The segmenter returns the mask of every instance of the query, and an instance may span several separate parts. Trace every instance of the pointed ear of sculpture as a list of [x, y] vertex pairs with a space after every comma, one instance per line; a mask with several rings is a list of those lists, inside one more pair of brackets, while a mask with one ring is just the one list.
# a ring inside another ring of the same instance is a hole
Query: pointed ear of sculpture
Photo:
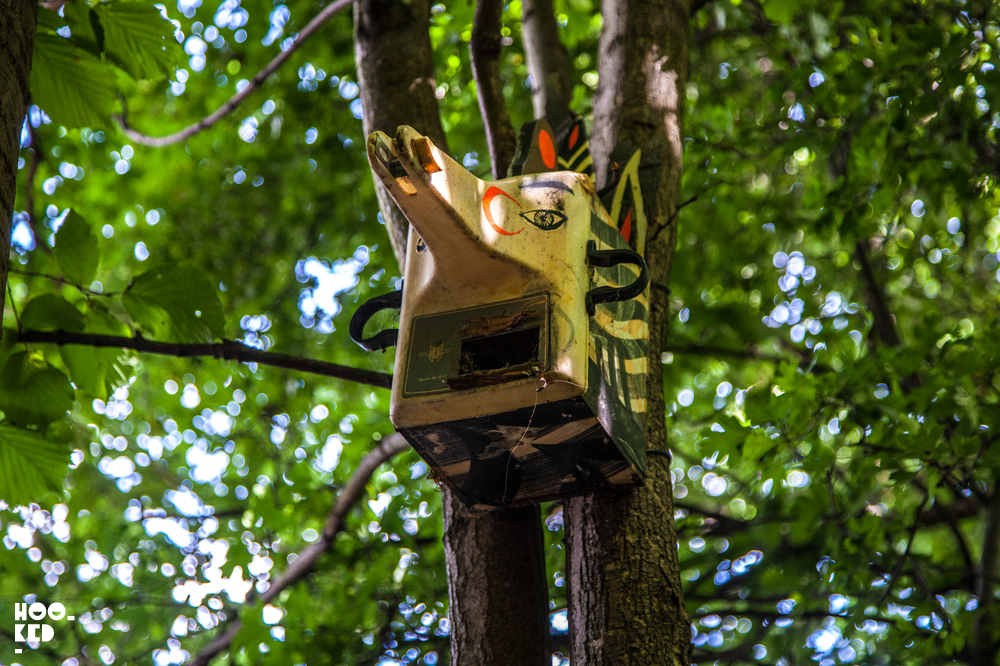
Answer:
[[574, 119], [570, 124], [557, 133], [559, 168], [585, 174], [593, 178], [594, 174], [593, 162], [590, 151], [589, 140], [585, 125], [582, 120]]
[[518, 146], [507, 175], [513, 176], [554, 171], [572, 171], [585, 174], [593, 178], [594, 172], [593, 163], [589, 147], [589, 140], [583, 120], [574, 119], [555, 130], [544, 118], [523, 124], [519, 132]]
[[543, 118], [523, 124], [520, 130], [518, 140], [518, 146], [508, 171], [508, 177], [565, 170], [559, 164], [555, 135], [549, 123]]

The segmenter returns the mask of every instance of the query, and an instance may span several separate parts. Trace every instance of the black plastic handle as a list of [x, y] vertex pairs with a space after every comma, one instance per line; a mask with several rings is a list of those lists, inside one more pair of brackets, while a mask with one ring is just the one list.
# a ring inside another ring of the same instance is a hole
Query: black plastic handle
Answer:
[[377, 296], [367, 301], [360, 306], [351, 318], [349, 325], [349, 333], [352, 340], [367, 351], [382, 351], [397, 344], [398, 329], [386, 329], [368, 338], [364, 338], [364, 327], [373, 315], [380, 311], [387, 309], [400, 309], [402, 302], [402, 288], [400, 290]]
[[596, 313], [596, 304], [600, 303], [626, 301], [635, 298], [644, 292], [649, 283], [648, 268], [642, 256], [633, 250], [627, 249], [597, 250], [596, 242], [591, 240], [587, 246], [587, 254], [591, 265], [601, 267], [609, 267], [625, 263], [633, 264], [639, 268], [640, 272], [638, 277], [632, 284], [622, 287], [615, 287], [603, 286], [595, 288], [588, 292], [586, 296], [586, 305], [588, 314], [592, 316]]

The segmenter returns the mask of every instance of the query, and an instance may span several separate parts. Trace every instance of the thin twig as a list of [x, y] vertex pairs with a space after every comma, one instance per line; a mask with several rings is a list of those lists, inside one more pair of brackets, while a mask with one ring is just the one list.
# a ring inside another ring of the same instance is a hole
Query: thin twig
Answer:
[[503, 86], [500, 76], [501, 35], [502, 17], [505, 2], [501, 0], [479, 0], [476, 5], [469, 47], [471, 65], [476, 87], [480, 111], [485, 129], [494, 179], [504, 178], [516, 148], [516, 137], [510, 118], [503, 91]]
[[690, 513], [695, 513], [704, 517], [703, 526], [706, 533], [715, 536], [727, 536], [755, 526], [761, 524], [732, 517], [692, 504], [674, 499], [674, 508], [686, 510]]
[[860, 265], [862, 278], [865, 284], [864, 293], [866, 302], [873, 318], [873, 333], [888, 346], [898, 346], [902, 343], [896, 327], [895, 319], [891, 313], [886, 295], [877, 279], [869, 257], [869, 245], [864, 239], [858, 239], [856, 246], [856, 257]]
[[254, 76], [247, 87], [233, 96], [213, 113], [193, 124], [175, 133], [161, 137], [152, 137], [137, 131], [128, 126], [123, 116], [115, 116], [123, 133], [134, 142], [151, 147], [162, 147], [185, 140], [191, 136], [211, 126], [237, 108], [245, 99], [262, 86], [266, 79], [280, 67], [318, 28], [335, 14], [353, 5], [353, 0], [336, 0], [321, 11], [300, 31], [287, 51], [282, 51], [266, 66]]
[[16, 328], [19, 333], [22, 331], [20, 319], [16, 307], [14, 300], [14, 296], [12, 291], [10, 282], [8, 280], [7, 285], [7, 291], [10, 302], [11, 309], [15, 319]]
[[681, 209], [699, 200], [700, 197], [712, 189], [721, 184], [732, 184], [724, 179], [720, 179], [704, 187], [700, 191], [677, 206], [673, 212], [666, 226], [668, 226], [678, 215]]
[[804, 618], [825, 618], [832, 615], [827, 611], [808, 611], [798, 612], [790, 615], [781, 613], [777, 611], [768, 611], [752, 609], [737, 610], [730, 608], [724, 609], [709, 609], [700, 613], [695, 613], [690, 616], [694, 618], [704, 617], [710, 615], [715, 615], [730, 614], [736, 616], [746, 616], [768, 618], [775, 618], [788, 617], [793, 619]]
[[967, 571], [974, 571], [975, 567], [969, 547], [961, 531], [960, 518], [954, 509], [954, 505], [948, 505], [942, 508], [949, 514], [949, 519], [944, 522], [952, 532], [961, 553], [966, 566]]
[[70, 286], [87, 295], [103, 296], [108, 297], [122, 295], [125, 292], [98, 292], [72, 282], [67, 280], [61, 276], [24, 270], [20, 269], [10, 268], [8, 272], [30, 277], [45, 279], [56, 283], [62, 285]]
[[655, 242], [663, 231], [671, 227], [677, 219], [681, 209], [699, 200], [702, 195], [720, 184], [732, 184], [728, 181], [720, 179], [711, 184], [706, 186], [693, 196], [681, 203], [675, 208], [666, 222], [658, 227], [649, 237], [649, 243]]
[[337, 378], [379, 388], [391, 387], [392, 376], [384, 373], [356, 368], [286, 354], [263, 351], [249, 347], [238, 341], [224, 340], [219, 343], [171, 343], [148, 340], [140, 336], [129, 337], [60, 331], [48, 331], [27, 330], [19, 332], [19, 341], [63, 345], [79, 345], [130, 349], [140, 352], [186, 358], [195, 357], [210, 357], [247, 363], [255, 363]]
[[907, 544], [905, 550], [892, 573], [883, 595], [876, 607], [881, 607], [886, 601], [890, 595], [894, 587], [900, 572], [905, 562], [909, 557], [912, 545], [917, 531], [921, 525], [921, 516], [928, 505], [930, 501], [930, 494], [926, 494], [923, 502], [917, 513], [911, 528]]
[[788, 358], [778, 355], [764, 353], [754, 344], [744, 349], [730, 348], [711, 345], [683, 344], [669, 344], [664, 345], [664, 352], [695, 355], [724, 356], [734, 358], [754, 359], [763, 360], [779, 363], [789, 360]]
[[378, 632], [378, 643], [374, 644], [365, 661], [358, 663], [369, 663], [377, 665], [382, 655], [386, 645], [393, 636], [392, 629], [392, 625], [401, 605], [397, 591], [387, 603], [382, 624]]
[[912, 557], [913, 567], [913, 573], [918, 583], [921, 587], [928, 601], [937, 604], [941, 611], [940, 616], [951, 630], [951, 624], [944, 602], [936, 595], [932, 592], [920, 568], [917, 559]]
[[[270, 586], [260, 597], [261, 603], [266, 604], [275, 598], [285, 589], [311, 572], [319, 558], [331, 547], [337, 534], [343, 530], [347, 514], [364, 493], [368, 481], [377, 468], [408, 447], [407, 443], [400, 434], [393, 434], [383, 439], [378, 446], [362, 459], [354, 473], [342, 489], [328, 516], [321, 536], [315, 543], [306, 548]], [[237, 618], [225, 631], [189, 662], [191, 666], [206, 666], [215, 656], [228, 649], [233, 639], [243, 626]], [[252, 603], [253, 595], [249, 595], [245, 604]]]

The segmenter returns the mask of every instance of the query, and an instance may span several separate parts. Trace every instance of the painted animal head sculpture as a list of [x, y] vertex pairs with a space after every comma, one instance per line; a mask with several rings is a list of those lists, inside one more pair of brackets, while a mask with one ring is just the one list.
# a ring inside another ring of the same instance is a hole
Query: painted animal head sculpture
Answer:
[[[411, 224], [403, 291], [364, 305], [352, 321], [352, 338], [370, 350], [398, 344], [390, 411], [392, 423], [431, 465], [439, 479], [451, 485], [473, 511], [567, 496], [603, 487], [635, 485], [643, 479], [648, 327], [646, 270], [641, 255], [646, 235], [638, 178], [638, 152], [620, 173], [617, 186], [602, 202], [587, 172], [593, 169], [582, 123], [576, 123], [556, 135], [543, 119], [525, 126], [508, 178], [490, 182], [479, 179], [410, 127], [401, 126], [393, 138], [375, 131], [366, 145], [372, 169]], [[375, 309], [401, 306], [400, 330], [363, 338], [364, 323]]]

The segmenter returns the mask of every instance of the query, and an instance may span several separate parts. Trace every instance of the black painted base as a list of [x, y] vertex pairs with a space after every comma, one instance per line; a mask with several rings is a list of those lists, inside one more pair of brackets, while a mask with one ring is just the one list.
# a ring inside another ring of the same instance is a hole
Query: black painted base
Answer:
[[625, 488], [641, 485], [643, 479], [622, 454], [581, 397], [485, 417], [459, 420], [415, 428], [400, 429], [400, 433], [431, 466], [438, 480], [447, 483], [473, 514], [500, 507], [525, 505], [583, 494], [596, 490], [614, 487]]

